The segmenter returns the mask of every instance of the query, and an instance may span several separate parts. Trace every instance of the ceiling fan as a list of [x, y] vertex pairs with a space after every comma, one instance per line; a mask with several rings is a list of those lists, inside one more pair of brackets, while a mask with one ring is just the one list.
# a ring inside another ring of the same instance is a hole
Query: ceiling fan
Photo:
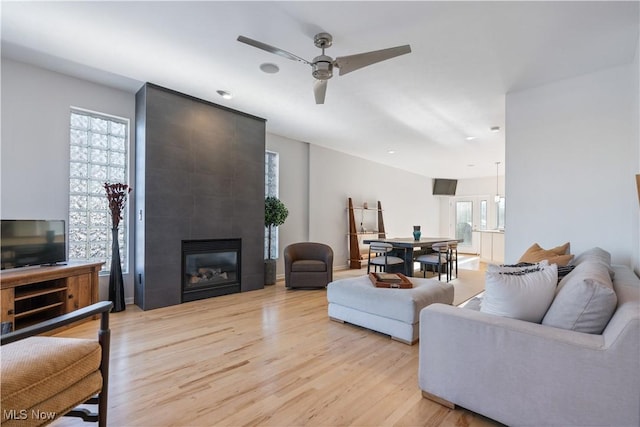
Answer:
[[339, 75], [343, 75], [372, 64], [412, 52], [409, 44], [375, 51], [340, 57], [334, 59], [325, 55], [325, 49], [332, 45], [332, 38], [331, 34], [322, 32], [315, 35], [314, 40], [314, 45], [322, 50], [322, 54], [316, 57], [312, 61], [308, 61], [298, 56], [281, 49], [244, 36], [239, 36], [237, 40], [246, 44], [289, 59], [307, 64], [312, 67], [312, 75], [316, 80], [314, 87], [314, 92], [316, 104], [324, 104], [327, 86], [327, 80], [333, 76], [333, 67], [339, 67]]

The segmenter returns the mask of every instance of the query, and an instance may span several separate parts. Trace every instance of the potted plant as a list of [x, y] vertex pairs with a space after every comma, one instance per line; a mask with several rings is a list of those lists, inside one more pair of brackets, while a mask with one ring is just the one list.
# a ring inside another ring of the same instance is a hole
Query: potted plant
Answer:
[[288, 211], [285, 205], [277, 197], [269, 196], [265, 198], [265, 225], [268, 230], [268, 244], [267, 259], [265, 259], [265, 285], [270, 285], [275, 284], [276, 278], [276, 261], [272, 257], [271, 243], [272, 229], [284, 223], [288, 215]]

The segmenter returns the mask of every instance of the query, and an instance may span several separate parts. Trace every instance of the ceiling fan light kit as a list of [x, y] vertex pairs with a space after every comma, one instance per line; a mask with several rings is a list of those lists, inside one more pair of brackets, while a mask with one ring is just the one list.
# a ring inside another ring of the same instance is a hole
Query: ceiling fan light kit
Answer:
[[278, 72], [279, 72], [279, 68], [276, 64], [270, 63], [262, 63], [259, 68], [264, 72], [268, 74], [274, 74]]
[[[312, 61], [308, 61], [296, 55], [281, 49], [241, 35], [237, 39], [238, 41], [294, 61], [305, 63], [312, 67], [312, 75], [316, 80], [313, 88], [316, 104], [324, 104], [327, 86], [327, 80], [333, 77], [333, 67], [339, 68], [339, 75], [343, 75], [367, 66], [411, 52], [410, 45], [406, 45], [336, 58], [335, 60], [325, 54], [325, 49], [331, 46], [333, 41], [331, 34], [322, 32], [315, 35], [314, 40], [315, 46], [323, 50], [321, 55], [315, 57]], [[265, 72], [269, 72], [264, 69], [261, 64], [261, 69]]]

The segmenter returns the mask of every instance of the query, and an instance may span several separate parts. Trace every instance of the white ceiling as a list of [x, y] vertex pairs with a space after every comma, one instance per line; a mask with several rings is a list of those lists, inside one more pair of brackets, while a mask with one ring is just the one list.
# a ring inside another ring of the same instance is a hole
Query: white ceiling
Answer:
[[[267, 132], [349, 153], [430, 177], [461, 178], [495, 176], [495, 161], [505, 162], [505, 93], [632, 62], [637, 47], [639, 22], [639, 1], [565, 2], [326, 2], [2, 2], [2, 55], [135, 92], [147, 81], [267, 119]], [[240, 34], [277, 47], [309, 60], [321, 53], [313, 44], [313, 36], [322, 30], [333, 34], [334, 44], [325, 53], [333, 58], [410, 43], [413, 52], [330, 80], [324, 106], [314, 102], [310, 67], [237, 42]], [[281, 67], [278, 74], [264, 74], [258, 66], [268, 61]], [[233, 92], [234, 98], [226, 101], [215, 93], [219, 89]], [[502, 127], [498, 134], [488, 131], [493, 125]]]

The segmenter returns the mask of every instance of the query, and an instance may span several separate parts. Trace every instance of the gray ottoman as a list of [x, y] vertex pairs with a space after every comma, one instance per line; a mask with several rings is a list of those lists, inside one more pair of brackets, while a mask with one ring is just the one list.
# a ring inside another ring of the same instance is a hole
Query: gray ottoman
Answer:
[[330, 319], [341, 322], [347, 322], [389, 335], [394, 339], [410, 345], [418, 341], [419, 329], [419, 315], [421, 310], [428, 305], [434, 303], [452, 304], [454, 297], [454, 289], [452, 285], [434, 279], [410, 278], [414, 288], [404, 289], [376, 288], [371, 282], [367, 275], [359, 277], [342, 279], [331, 282], [327, 285], [328, 314]]

